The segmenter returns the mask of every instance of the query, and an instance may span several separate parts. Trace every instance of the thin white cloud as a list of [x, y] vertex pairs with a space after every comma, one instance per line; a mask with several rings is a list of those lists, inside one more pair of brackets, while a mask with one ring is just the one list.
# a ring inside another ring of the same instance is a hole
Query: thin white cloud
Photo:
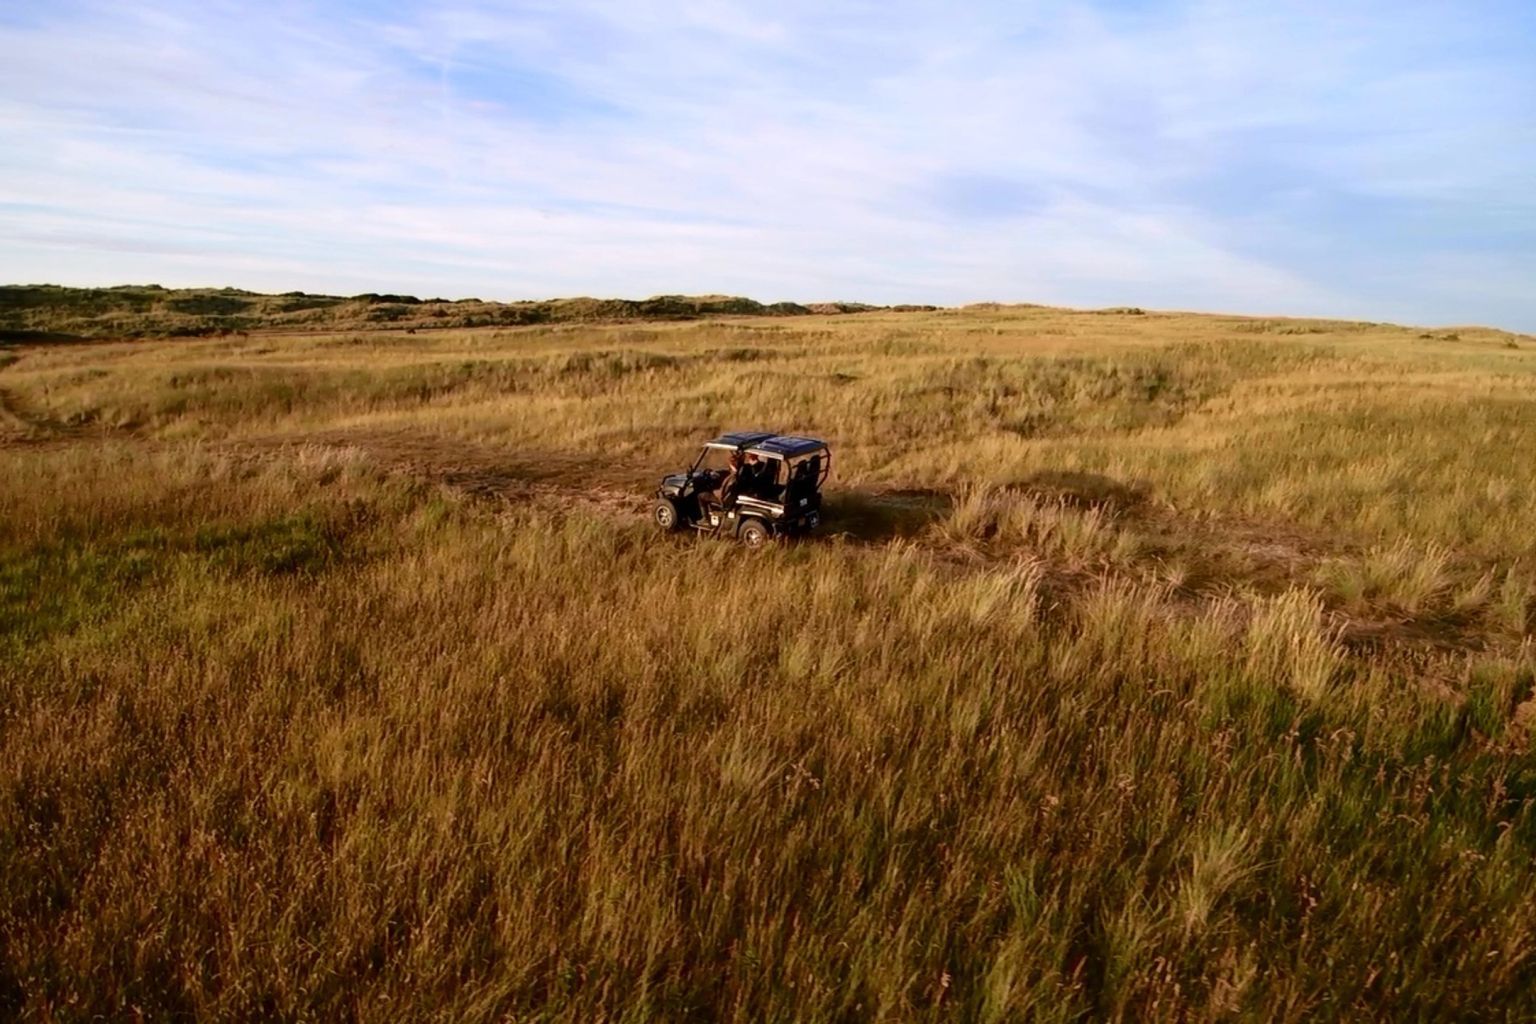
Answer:
[[[0, 278], [15, 280], [210, 282], [312, 290], [401, 290], [511, 298], [578, 292], [733, 291], [771, 298], [952, 302], [986, 298], [1536, 324], [1536, 303], [1520, 285], [1536, 253], [1529, 182], [1536, 160], [1528, 118], [1536, 75], [1493, 37], [1515, 8], [1475, 4], [1452, 15], [1430, 5], [1171, 3], [1131, 13], [1122, 4], [784, 4], [632, 2], [430, 3], [371, 8], [288, 4], [266, 9], [162, 0], [123, 7], [63, 8], [30, 26], [0, 25], [0, 211]], [[1411, 253], [1375, 220], [1350, 223], [1352, 196], [1463, 221], [1441, 235], [1426, 214]], [[1500, 217], [1507, 230], [1483, 249], [1464, 227]], [[1335, 237], [1352, 255], [1335, 263], [1310, 237]], [[1388, 273], [1350, 273], [1374, 247]]]

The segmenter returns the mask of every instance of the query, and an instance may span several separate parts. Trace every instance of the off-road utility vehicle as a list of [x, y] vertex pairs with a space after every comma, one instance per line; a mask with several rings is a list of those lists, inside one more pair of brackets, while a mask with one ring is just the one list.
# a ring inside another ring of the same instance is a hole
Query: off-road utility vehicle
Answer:
[[[795, 536], [813, 530], [821, 520], [821, 489], [830, 472], [831, 454], [824, 440], [763, 432], [733, 432], [706, 442], [690, 469], [664, 477], [657, 491], [652, 516], [663, 530], [674, 531], [689, 527], [719, 536], [734, 536], [750, 549], [760, 547], [776, 536]], [[740, 462], [735, 485], [722, 496], [718, 491], [735, 458]]]

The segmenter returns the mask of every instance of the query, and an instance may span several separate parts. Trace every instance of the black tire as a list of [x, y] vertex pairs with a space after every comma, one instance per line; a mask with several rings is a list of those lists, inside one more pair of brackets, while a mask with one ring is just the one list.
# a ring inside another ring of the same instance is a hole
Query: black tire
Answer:
[[738, 536], [742, 544], [747, 548], [753, 550], [759, 549], [768, 544], [772, 536], [766, 525], [760, 520], [753, 518], [745, 521], [739, 529]]
[[675, 505], [669, 499], [661, 498], [654, 503], [652, 515], [653, 520], [664, 532], [675, 532], [681, 528], [682, 522]]

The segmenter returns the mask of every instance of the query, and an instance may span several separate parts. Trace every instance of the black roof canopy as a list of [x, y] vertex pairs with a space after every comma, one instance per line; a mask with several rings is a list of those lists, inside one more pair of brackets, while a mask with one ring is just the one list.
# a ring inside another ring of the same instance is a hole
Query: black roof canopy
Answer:
[[724, 434], [708, 442], [709, 446], [734, 448], [739, 450], [752, 449], [783, 458], [792, 458], [827, 448], [823, 440], [793, 435], [777, 435], [770, 432], [739, 431]]
[[756, 445], [770, 438], [776, 437], [772, 432], [746, 431], [738, 431], [724, 434], [713, 440], [706, 443], [710, 445], [735, 448], [743, 448]]
[[791, 458], [825, 449], [826, 445], [823, 440], [793, 435], [780, 435], [771, 437], [754, 445], [756, 449], [779, 455], [785, 458]]

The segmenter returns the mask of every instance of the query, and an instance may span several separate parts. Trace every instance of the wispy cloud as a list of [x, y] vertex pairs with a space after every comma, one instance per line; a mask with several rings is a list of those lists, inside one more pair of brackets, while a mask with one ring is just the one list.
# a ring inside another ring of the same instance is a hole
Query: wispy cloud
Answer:
[[1520, 4], [1156, 2], [931, 3], [557, 2], [278, 3], [270, 6], [151, 0], [132, 5], [66, 2], [0, 22], [0, 279], [235, 284], [260, 288], [407, 291], [503, 297], [731, 290], [756, 296], [952, 302], [993, 298], [1536, 325], [1536, 117], [1536, 18]]

